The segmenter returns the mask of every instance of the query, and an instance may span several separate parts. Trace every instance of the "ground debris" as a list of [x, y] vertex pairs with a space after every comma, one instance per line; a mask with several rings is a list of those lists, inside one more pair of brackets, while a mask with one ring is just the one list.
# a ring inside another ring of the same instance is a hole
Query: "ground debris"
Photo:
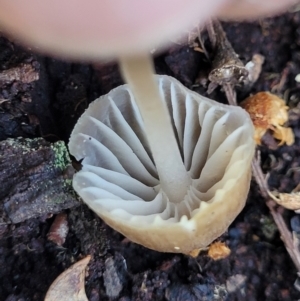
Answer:
[[95, 258], [105, 255], [110, 247], [110, 241], [107, 234], [106, 227], [98, 216], [88, 209], [86, 205], [81, 206], [73, 209], [68, 216], [69, 231], [71, 236], [74, 235], [79, 242], [79, 247], [82, 253], [91, 255]]
[[297, 211], [295, 212], [300, 211], [300, 192], [284, 193], [280, 193], [277, 191], [268, 191], [269, 196], [279, 205], [282, 206], [287, 209]]
[[261, 92], [249, 97], [243, 101], [240, 105], [248, 112], [251, 118], [255, 128], [255, 140], [257, 144], [261, 145], [261, 140], [265, 133], [270, 129], [275, 139], [280, 140], [279, 145], [283, 145], [285, 143], [288, 145], [292, 145], [294, 142], [294, 135], [291, 128], [282, 126], [288, 121], [288, 107], [285, 103], [284, 100], [273, 94], [269, 92]]
[[299, 215], [295, 215], [295, 216], [291, 218], [290, 223], [290, 224], [292, 231], [296, 233], [299, 237], [300, 239], [300, 217]]
[[194, 258], [198, 257], [198, 256], [203, 249], [196, 249], [192, 250], [189, 254], [190, 256]]
[[234, 50], [231, 44], [227, 38], [225, 33], [220, 22], [216, 20], [210, 23], [209, 23], [207, 27], [211, 42], [212, 42], [214, 50], [214, 54], [212, 62], [212, 67], [208, 77], [211, 82], [208, 89], [209, 94], [213, 91], [216, 86], [219, 85], [229, 84], [233, 86], [242, 83], [247, 79], [248, 75], [248, 71]]
[[225, 300], [227, 295], [226, 289], [224, 286], [209, 284], [201, 284], [187, 285], [179, 284], [177, 285], [173, 285], [166, 290], [166, 294], [165, 296], [168, 301], [180, 301], [184, 300], [195, 301], [201, 300], [204, 301], [218, 301]]
[[23, 64], [23, 63], [19, 65], [19, 66], [5, 70], [1, 71], [0, 74], [0, 86], [6, 85], [10, 84], [15, 81], [19, 81], [26, 84], [30, 83], [39, 79], [39, 74], [37, 70], [30, 64]]
[[263, 55], [259, 54], [255, 54], [252, 56], [252, 60], [248, 62], [245, 66], [249, 73], [247, 79], [245, 80], [245, 84], [248, 88], [248, 89], [253, 86], [253, 85], [258, 79], [261, 73], [262, 69], [262, 65], [263, 65], [265, 61], [265, 57]]
[[144, 300], [142, 301], [151, 300], [165, 300], [164, 296], [166, 293], [166, 288], [170, 285], [170, 281], [168, 278], [168, 273], [165, 271], [155, 271], [153, 272], [149, 270], [142, 273], [138, 274], [133, 277], [134, 284], [132, 289], [133, 293], [133, 300]]
[[[238, 290], [244, 290], [245, 285], [247, 277], [245, 275], [237, 274], [236, 275], [230, 276], [226, 282], [226, 286], [228, 293], [232, 293]], [[242, 294], [244, 295], [244, 291]]]
[[67, 270], [64, 272], [53, 282], [48, 291], [45, 298], [45, 301], [55, 301], [59, 300], [78, 301], [88, 301], [85, 292], [85, 270], [91, 258], [92, 257], [88, 256], [73, 265]]
[[126, 278], [127, 268], [125, 259], [119, 254], [117, 254], [117, 256], [113, 258], [114, 257], [110, 257], [106, 259], [105, 264], [105, 270], [103, 274], [104, 284], [104, 285], [106, 289], [106, 295], [109, 297], [114, 298], [118, 297], [124, 286]]
[[48, 233], [47, 238], [51, 241], [59, 246], [62, 246], [64, 243], [66, 239], [68, 232], [69, 228], [68, 227], [67, 214], [63, 213], [59, 213], [55, 218]]
[[193, 50], [188, 46], [176, 46], [170, 49], [169, 49], [168, 53], [165, 57], [165, 61], [167, 65], [175, 76], [177, 78], [183, 83], [187, 86], [191, 86], [195, 81], [199, 70], [198, 69], [199, 63], [200, 65], [202, 55], [199, 53]]
[[231, 250], [227, 247], [225, 243], [218, 241], [213, 243], [209, 246], [208, 255], [208, 256], [214, 260], [218, 260], [223, 259], [229, 256], [231, 252]]
[[65, 209], [73, 207], [79, 204], [72, 187], [73, 168], [66, 148], [63, 142], [50, 143], [41, 138], [33, 139], [17, 138], [19, 139], [8, 139], [0, 142], [0, 181], [2, 184], [0, 188], [0, 211], [5, 212], [12, 223], [18, 223], [33, 217], [37, 217], [49, 213], [58, 213]]

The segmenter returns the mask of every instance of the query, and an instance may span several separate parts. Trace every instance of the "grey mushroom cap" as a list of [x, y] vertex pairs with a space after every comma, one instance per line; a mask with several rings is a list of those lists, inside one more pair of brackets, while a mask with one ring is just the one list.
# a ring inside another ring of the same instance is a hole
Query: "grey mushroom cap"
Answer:
[[[82, 169], [74, 176], [73, 187], [86, 204], [102, 218], [110, 226], [135, 242], [158, 251], [188, 253], [193, 250], [205, 247], [225, 231], [244, 206], [250, 185], [251, 171], [251, 162], [255, 149], [253, 124], [248, 115], [242, 108], [223, 105], [189, 90], [173, 78], [166, 76], [155, 76], [162, 100], [166, 104], [185, 169], [189, 178], [189, 185], [186, 189], [184, 198], [179, 201], [170, 199], [162, 187], [148, 142], [143, 120], [132, 93], [128, 85], [122, 85], [94, 101], [80, 118], [71, 135], [69, 145], [70, 153], [78, 160], [82, 160]], [[177, 176], [170, 174], [171, 178]]]

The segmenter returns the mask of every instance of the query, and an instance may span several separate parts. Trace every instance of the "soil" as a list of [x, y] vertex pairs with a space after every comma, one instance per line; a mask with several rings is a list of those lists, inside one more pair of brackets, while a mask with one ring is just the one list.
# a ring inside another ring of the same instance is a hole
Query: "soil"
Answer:
[[[87, 255], [92, 255], [85, 282], [87, 298], [91, 301], [117, 300], [121, 301], [140, 300], [208, 300], [260, 300], [269, 301], [282, 300], [287, 301], [300, 299], [300, 292], [294, 285], [298, 274], [287, 252], [276, 227], [255, 182], [253, 180], [246, 207], [226, 232], [219, 240], [226, 243], [232, 252], [227, 258], [215, 261], [209, 257], [205, 251], [195, 258], [177, 254], [159, 253], [135, 244], [111, 229], [83, 204], [63, 208], [68, 222], [68, 233], [62, 246], [57, 241], [48, 239], [48, 233], [57, 213], [44, 213], [19, 223], [8, 223], [0, 219], [0, 301], [43, 300], [49, 287], [56, 277], [74, 263]], [[15, 68], [24, 70], [24, 64], [32, 67], [30, 72], [36, 72], [39, 79], [34, 76], [0, 79], [0, 141], [16, 137], [31, 138], [43, 137], [48, 142], [67, 141], [74, 124], [90, 102], [123, 83], [115, 63], [88, 64], [68, 62], [36, 54], [0, 36], [0, 73]], [[300, 74], [300, 11], [252, 23], [229, 23], [223, 24], [229, 40], [243, 62], [249, 62], [254, 54], [265, 55], [265, 62], [258, 81], [248, 90], [242, 88], [238, 90], [238, 102], [256, 91], [271, 91], [284, 97], [291, 109], [289, 124], [295, 133], [295, 143], [291, 146], [279, 146], [269, 137], [260, 148], [264, 172], [270, 173], [269, 186], [282, 192], [290, 192], [300, 183], [300, 84], [295, 81], [296, 75]], [[188, 46], [173, 44], [170, 48], [156, 55], [155, 64], [158, 73], [171, 75], [193, 90], [206, 95], [207, 87], [205, 75], [210, 65], [204, 54]], [[300, 217], [292, 211], [282, 210], [286, 223], [296, 236], [300, 234]], [[222, 90], [218, 87], [209, 97], [225, 103], [226, 99]], [[204, 35], [204, 41], [209, 53], [210, 47]], [[202, 79], [199, 83], [198, 74], [202, 74]]]

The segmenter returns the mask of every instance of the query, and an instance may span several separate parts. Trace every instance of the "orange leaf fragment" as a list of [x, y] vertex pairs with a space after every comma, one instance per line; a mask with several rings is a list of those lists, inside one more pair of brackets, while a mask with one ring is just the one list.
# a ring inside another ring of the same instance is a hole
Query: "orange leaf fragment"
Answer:
[[223, 259], [229, 256], [231, 252], [231, 250], [227, 247], [225, 243], [221, 242], [218, 241], [213, 243], [209, 246], [208, 255], [208, 256], [214, 260], [218, 260]]
[[46, 295], [45, 301], [69, 300], [67, 301], [88, 301], [87, 297], [85, 293], [85, 270], [92, 256], [88, 256], [73, 265], [57, 277], [50, 287]]
[[263, 136], [267, 130], [271, 130], [274, 138], [280, 141], [279, 145], [283, 145], [285, 143], [288, 145], [292, 145], [294, 142], [294, 135], [291, 128], [286, 127], [282, 126], [288, 121], [288, 110], [289, 108], [286, 104], [284, 100], [273, 94], [269, 92], [261, 92], [249, 97], [243, 101], [240, 105], [248, 112], [251, 118], [255, 128], [255, 140], [257, 144], [261, 145], [261, 140]]
[[190, 252], [189, 253], [190, 256], [194, 258], [198, 257], [199, 254], [202, 249], [195, 249]]

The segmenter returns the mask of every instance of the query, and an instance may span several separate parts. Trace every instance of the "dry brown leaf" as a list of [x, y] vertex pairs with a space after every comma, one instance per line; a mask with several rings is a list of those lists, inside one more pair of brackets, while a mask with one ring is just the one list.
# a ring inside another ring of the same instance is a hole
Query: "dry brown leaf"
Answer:
[[285, 104], [284, 100], [273, 94], [268, 92], [261, 92], [249, 97], [240, 104], [249, 114], [253, 122], [255, 129], [255, 140], [257, 144], [261, 145], [261, 139], [268, 129], [272, 131], [274, 138], [280, 141], [279, 145], [283, 145], [285, 143], [288, 145], [292, 145], [294, 142], [294, 135], [291, 128], [283, 127], [284, 123], [288, 121], [288, 111], [289, 107]]
[[276, 191], [268, 191], [269, 196], [279, 205], [283, 206], [285, 208], [291, 210], [299, 210], [300, 208], [300, 192], [284, 193], [279, 193]]
[[208, 256], [214, 260], [218, 260], [223, 259], [230, 255], [231, 251], [226, 245], [225, 243], [221, 242], [217, 241], [219, 242], [212, 243], [209, 247], [208, 254]]
[[68, 269], [58, 276], [52, 284], [49, 289], [45, 297], [45, 301], [58, 301], [56, 300], [65, 301], [88, 301], [87, 297], [85, 293], [85, 270], [92, 256], [88, 256], [73, 265]]

